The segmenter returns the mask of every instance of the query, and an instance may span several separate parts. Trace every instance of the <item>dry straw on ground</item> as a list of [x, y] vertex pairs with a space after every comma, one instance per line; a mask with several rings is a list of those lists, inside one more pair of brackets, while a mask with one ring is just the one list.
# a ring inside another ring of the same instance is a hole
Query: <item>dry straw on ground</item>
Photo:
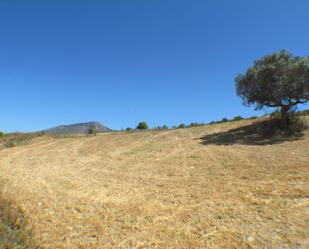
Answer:
[[221, 248], [309, 248], [309, 135], [307, 131], [303, 138], [293, 141], [259, 145], [244, 140], [234, 139], [233, 135], [225, 137], [231, 141], [219, 146], [214, 135], [211, 141], [206, 141], [207, 135], [228, 130], [246, 124], [251, 121], [244, 121], [218, 125], [166, 131], [127, 133], [114, 133], [90, 137], [54, 138], [44, 137], [33, 141], [28, 145], [0, 150], [0, 169], [2, 209], [5, 203], [14, 204], [27, 221], [22, 229], [33, 237], [28, 241], [38, 241], [42, 248]]

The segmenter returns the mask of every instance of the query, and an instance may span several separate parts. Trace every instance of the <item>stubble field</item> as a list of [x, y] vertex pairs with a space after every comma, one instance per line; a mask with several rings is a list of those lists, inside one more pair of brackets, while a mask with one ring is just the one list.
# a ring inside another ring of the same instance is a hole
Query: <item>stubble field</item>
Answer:
[[[93, 137], [80, 137], [54, 138], [45, 136], [35, 139], [27, 145], [0, 150], [0, 192], [2, 216], [10, 219], [11, 224], [19, 228], [24, 237], [20, 243], [29, 248], [35, 243], [42, 248], [176, 248], [309, 248], [309, 134], [307, 130], [302, 138], [288, 141], [264, 141], [246, 134], [242, 127], [254, 121], [237, 122], [176, 130], [104, 134]], [[2, 240], [9, 244], [8, 240], [8, 236]]]

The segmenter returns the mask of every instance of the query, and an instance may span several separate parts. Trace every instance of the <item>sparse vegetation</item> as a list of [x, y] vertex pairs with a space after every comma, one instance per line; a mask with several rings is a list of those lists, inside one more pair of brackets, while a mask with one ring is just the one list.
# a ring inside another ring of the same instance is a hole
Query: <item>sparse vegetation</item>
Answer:
[[280, 118], [280, 113], [273, 113], [273, 115], [269, 121], [264, 123], [259, 127], [258, 132], [259, 133], [265, 136], [271, 137], [274, 136], [282, 135], [287, 136], [294, 136], [299, 134], [303, 132], [303, 131], [306, 127], [304, 123], [295, 112], [291, 112], [289, 113], [288, 114], [287, 121], [282, 122], [284, 121]]
[[309, 110], [304, 110], [300, 112], [300, 115], [305, 116], [307, 116], [308, 115], [309, 117]]
[[235, 116], [234, 118], [230, 120], [227, 118], [223, 118], [222, 120], [216, 121], [212, 121], [208, 123], [209, 125], [216, 124], [225, 123], [231, 121], [239, 121], [249, 119], [256, 119], [259, 117], [257, 116], [253, 116], [248, 118], [244, 118], [240, 116]]
[[247, 119], [257, 119], [259, 117], [257, 116], [252, 116]]
[[91, 135], [96, 136], [97, 134], [97, 130], [95, 126], [91, 126], [88, 130], [88, 135]]
[[197, 127], [206, 125], [204, 123], [192, 122], [191, 121], [190, 125], [187, 126], [188, 128], [193, 127]]
[[186, 125], [182, 123], [180, 124], [179, 124], [177, 128], [180, 129], [186, 128]]
[[5, 134], [4, 133], [0, 131], [0, 138], [4, 137]]
[[39, 249], [38, 244], [34, 240], [30, 231], [26, 229], [27, 223], [23, 213], [19, 208], [15, 206], [13, 201], [8, 199], [2, 195], [0, 187], [0, 248], [11, 249], [27, 248], [32, 249]]
[[240, 116], [236, 116], [231, 120], [234, 121], [239, 121], [244, 119]]
[[4, 136], [0, 139], [0, 148], [2, 147], [6, 148], [10, 148], [18, 146], [27, 144], [31, 142], [34, 139], [45, 136], [46, 135], [44, 132], [26, 133], [21, 133], [15, 132], [17, 133], [9, 133]]
[[168, 126], [166, 125], [162, 125], [164, 126], [158, 126], [153, 129], [157, 130], [168, 130]]
[[15, 142], [16, 141], [10, 140], [6, 142], [2, 145], [6, 148], [12, 148], [17, 146], [17, 143]]

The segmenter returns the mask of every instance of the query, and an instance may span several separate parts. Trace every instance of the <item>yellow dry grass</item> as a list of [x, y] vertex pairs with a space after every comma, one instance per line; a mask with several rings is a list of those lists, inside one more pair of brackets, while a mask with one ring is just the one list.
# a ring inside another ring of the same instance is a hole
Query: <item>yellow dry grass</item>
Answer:
[[302, 139], [263, 146], [235, 141], [227, 145], [217, 145], [215, 141], [206, 143], [202, 140], [206, 135], [225, 131], [246, 124], [251, 121], [242, 121], [233, 123], [167, 131], [120, 133], [103, 134], [95, 137], [47, 138], [35, 140], [28, 145], [0, 150], [0, 161], [1, 199], [12, 202], [23, 213], [27, 222], [23, 229], [31, 232], [42, 248], [182, 248], [309, 248], [309, 135], [308, 130]]

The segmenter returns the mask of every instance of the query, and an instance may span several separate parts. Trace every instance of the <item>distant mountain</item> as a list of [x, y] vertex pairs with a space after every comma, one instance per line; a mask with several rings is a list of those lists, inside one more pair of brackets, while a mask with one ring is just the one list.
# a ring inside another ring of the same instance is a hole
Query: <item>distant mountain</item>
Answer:
[[90, 128], [94, 127], [98, 133], [101, 132], [107, 132], [112, 130], [98, 122], [89, 122], [87, 123], [80, 123], [67, 125], [63, 125], [51, 128], [43, 131], [49, 134], [87, 134]]

